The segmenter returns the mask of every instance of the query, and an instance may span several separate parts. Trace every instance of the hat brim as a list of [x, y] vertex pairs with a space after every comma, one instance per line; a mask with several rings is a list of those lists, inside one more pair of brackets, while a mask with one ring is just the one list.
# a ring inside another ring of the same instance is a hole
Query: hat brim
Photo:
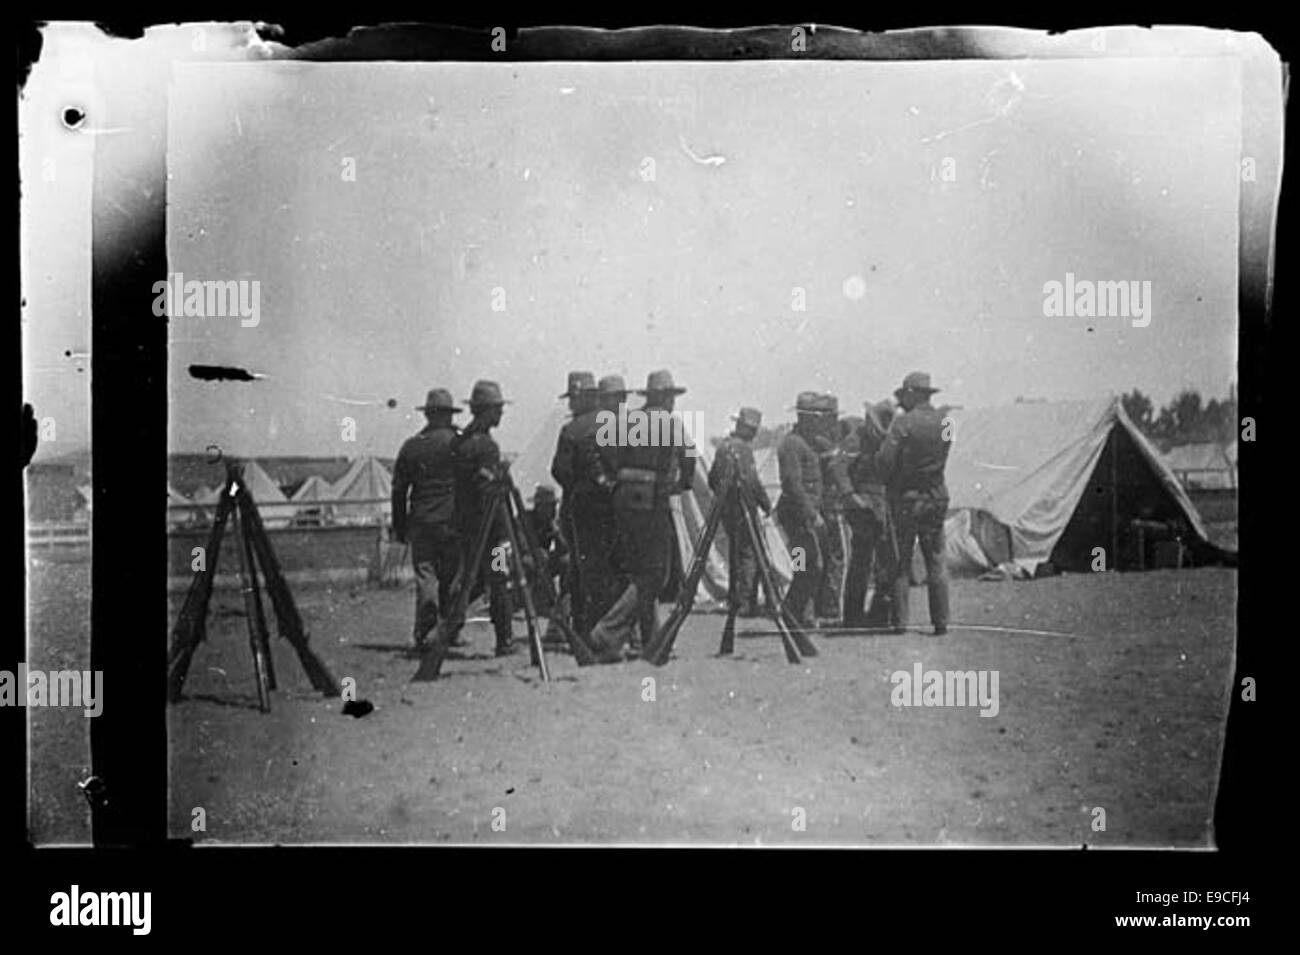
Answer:
[[419, 406], [415, 406], [415, 410], [424, 411], [446, 411], [454, 414], [460, 413], [465, 409], [455, 406], [434, 406], [423, 405]]
[[642, 389], [638, 389], [635, 393], [642, 396], [653, 394], [671, 394], [676, 395], [683, 394], [687, 392], [686, 388], [674, 386], [670, 388]]
[[589, 394], [594, 394], [598, 393], [598, 389], [594, 388], [584, 388], [577, 391], [567, 391], [557, 396], [560, 399], [570, 398], [578, 395]]

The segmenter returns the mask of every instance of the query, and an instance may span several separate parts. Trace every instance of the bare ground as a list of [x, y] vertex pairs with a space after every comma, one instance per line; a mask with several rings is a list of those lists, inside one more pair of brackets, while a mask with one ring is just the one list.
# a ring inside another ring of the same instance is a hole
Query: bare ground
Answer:
[[[891, 844], [1206, 845], [1226, 709], [1235, 615], [1235, 571], [1213, 569], [1073, 576], [1030, 582], [954, 582], [953, 617], [963, 623], [1062, 631], [1071, 637], [959, 629], [941, 640], [926, 635], [924, 589], [913, 592], [915, 630], [903, 636], [816, 636], [822, 654], [796, 667], [786, 663], [776, 636], [740, 636], [733, 659], [714, 658], [722, 617], [695, 613], [682, 630], [673, 661], [659, 670], [639, 661], [580, 670], [567, 654], [548, 654], [553, 682], [542, 684], [525, 653], [498, 661], [486, 622], [466, 627], [468, 644], [436, 683], [410, 684], [416, 663], [406, 651], [413, 597], [408, 590], [301, 590], [298, 597], [317, 649], [338, 678], [351, 677], [376, 710], [360, 720], [341, 715], [339, 702], [314, 695], [286, 642], [273, 640], [280, 685], [270, 716], [257, 713], [243, 615], [235, 593], [218, 596], [209, 642], [194, 659], [186, 701], [170, 709], [173, 834], [220, 842]], [[928, 670], [998, 670], [1001, 710], [989, 719], [973, 708], [892, 706], [890, 674], [919, 662]], [[205, 809], [206, 832], [191, 831], [194, 807]], [[1093, 830], [1094, 807], [1105, 809], [1105, 831]]]
[[[297, 596], [316, 648], [338, 678], [351, 677], [376, 710], [360, 720], [341, 715], [339, 702], [313, 693], [287, 643], [272, 639], [280, 683], [270, 716], [257, 713], [244, 617], [237, 592], [215, 597], [208, 641], [195, 658], [184, 702], [169, 709], [173, 834], [216, 842], [898, 844], [1206, 846], [1227, 700], [1235, 616], [1235, 570], [1211, 569], [1075, 576], [1029, 582], [953, 582], [953, 617], [961, 623], [1060, 631], [1071, 637], [958, 629], [942, 640], [926, 635], [924, 589], [913, 591], [914, 630], [903, 636], [816, 636], [821, 655], [789, 666], [774, 635], [740, 636], [734, 658], [715, 658], [722, 617], [696, 613], [682, 630], [673, 661], [659, 670], [639, 662], [580, 670], [566, 653], [549, 653], [552, 683], [541, 684], [525, 653], [498, 661], [487, 623], [470, 623], [465, 646], [436, 683], [409, 684], [417, 663], [406, 650], [412, 602], [410, 591], [300, 589]], [[89, 814], [75, 783], [89, 771], [88, 724], [79, 709], [31, 709], [32, 838], [40, 844], [89, 841]], [[35, 562], [31, 579], [31, 666], [52, 669], [88, 667], [89, 564]], [[927, 669], [999, 671], [999, 713], [986, 719], [975, 708], [893, 707], [889, 675], [919, 661]], [[191, 831], [194, 807], [205, 809], [206, 832]], [[1105, 809], [1105, 831], [1093, 830], [1094, 807]]]

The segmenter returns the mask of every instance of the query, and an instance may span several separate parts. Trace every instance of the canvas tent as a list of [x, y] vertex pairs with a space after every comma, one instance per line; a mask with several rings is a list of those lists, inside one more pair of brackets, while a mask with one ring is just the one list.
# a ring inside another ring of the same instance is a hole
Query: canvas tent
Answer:
[[193, 523], [195, 519], [195, 511], [187, 506], [192, 502], [169, 483], [167, 489], [167, 513], [169, 525], [181, 525]]
[[[1227, 448], [1214, 442], [1184, 445], [1172, 448], [1164, 456], [1164, 462], [1186, 489], [1224, 490], [1236, 489], [1235, 463], [1229, 456]], [[1235, 459], [1235, 444], [1227, 446], [1232, 448]]]
[[295, 510], [286, 497], [281, 489], [256, 460], [247, 459], [242, 462], [244, 483], [256, 503], [264, 525], [269, 529], [277, 529], [287, 527]]
[[200, 484], [193, 492], [192, 499], [195, 504], [207, 505], [203, 508], [194, 510], [194, 514], [199, 522], [206, 523], [214, 520], [216, 507], [219, 501], [221, 492], [205, 484]]
[[[698, 447], [693, 492], [675, 496], [672, 500], [674, 529], [676, 533], [677, 573], [684, 576], [693, 558], [693, 546], [705, 523], [713, 498], [706, 482], [713, 455], [705, 437]], [[512, 459], [511, 474], [524, 499], [530, 499], [539, 484], [558, 489], [550, 471], [559, 431], [568, 418], [566, 410], [558, 405], [523, 449]], [[720, 530], [714, 541], [696, 599], [696, 607], [724, 606], [728, 582], [726, 533]], [[769, 550], [781, 586], [788, 585], [791, 574], [790, 560], [779, 532], [770, 518], [764, 518], [764, 528]]]
[[337, 499], [332, 485], [322, 477], [314, 474], [308, 477], [290, 497], [293, 502], [300, 505], [294, 519], [294, 523], [318, 524], [330, 522], [334, 516], [334, 509], [326, 503]]
[[1145, 539], [1133, 521], [1168, 523], [1187, 548], [1189, 561], [1200, 562], [1218, 558], [1194, 505], [1154, 447], [1131, 422], [1117, 397], [1089, 401], [1020, 403], [999, 408], [954, 411], [955, 435], [946, 471], [951, 511], [947, 525], [949, 564], [993, 566], [1008, 559], [1031, 572], [1048, 559], [1060, 569], [1087, 571], [1092, 567], [1096, 547], [1105, 550], [1107, 569], [1128, 569], [1149, 563], [1138, 547]]
[[347, 524], [362, 524], [387, 523], [391, 515], [392, 482], [390, 473], [378, 459], [372, 456], [364, 456], [354, 460], [347, 471], [332, 487], [335, 500], [341, 502], [355, 501], [368, 503], [334, 508], [337, 522]]

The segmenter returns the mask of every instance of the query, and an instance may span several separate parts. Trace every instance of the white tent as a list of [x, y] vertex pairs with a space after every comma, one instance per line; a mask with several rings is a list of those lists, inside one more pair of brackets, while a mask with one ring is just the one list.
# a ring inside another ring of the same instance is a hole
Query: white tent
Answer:
[[348, 524], [362, 524], [387, 523], [391, 515], [392, 476], [381, 462], [373, 456], [364, 456], [354, 460], [346, 473], [332, 485], [334, 500], [341, 502], [354, 501], [367, 503], [335, 508], [336, 522]]
[[336, 500], [336, 494], [332, 485], [321, 476], [313, 474], [295, 491], [291, 498], [294, 503], [301, 505], [296, 511], [295, 523], [324, 523], [332, 521], [334, 517], [334, 510], [327, 502]]
[[[1215, 443], [1201, 443], [1178, 446], [1171, 449], [1164, 455], [1164, 462], [1184, 486], [1190, 490], [1230, 490], [1236, 488], [1235, 443], [1226, 447]], [[1228, 448], [1232, 448], [1232, 458], [1229, 457]]]
[[206, 505], [203, 509], [195, 509], [194, 513], [198, 521], [206, 523], [214, 519], [216, 507], [220, 499], [221, 491], [210, 487], [205, 484], [200, 484], [193, 493], [192, 499], [195, 504]]
[[[672, 497], [673, 517], [678, 549], [679, 567], [683, 576], [694, 557], [694, 545], [706, 521], [714, 497], [708, 487], [707, 478], [712, 459], [711, 448], [698, 446], [693, 492]], [[550, 471], [559, 432], [568, 417], [565, 408], [557, 406], [523, 450], [512, 459], [511, 473], [523, 497], [530, 499], [538, 485], [557, 486]], [[727, 548], [725, 532], [720, 529], [713, 543], [703, 579], [696, 597], [696, 607], [724, 604], [728, 585]], [[769, 551], [781, 586], [787, 585], [791, 576], [790, 559], [779, 532], [770, 518], [764, 518], [764, 529]]]
[[168, 524], [173, 526], [194, 523], [195, 513], [193, 509], [187, 506], [192, 502], [169, 483], [167, 489]]
[[279, 486], [267, 473], [255, 459], [246, 459], [243, 463], [243, 476], [244, 484], [254, 499], [265, 527], [269, 529], [278, 529], [288, 526], [295, 510]]
[[[1089, 569], [1096, 547], [1106, 552], [1106, 568], [1135, 565], [1133, 520], [1167, 522], [1183, 527], [1185, 542], [1194, 548], [1207, 544], [1206, 531], [1194, 506], [1157, 451], [1129, 419], [1117, 397], [1089, 401], [1021, 403], [1005, 407], [953, 412], [955, 435], [945, 475], [950, 494], [949, 553], [956, 538], [967, 555], [984, 553], [989, 565], [998, 563], [997, 550], [1030, 572], [1049, 558], [1061, 568]], [[969, 511], [969, 532], [963, 535], [953, 520]]]

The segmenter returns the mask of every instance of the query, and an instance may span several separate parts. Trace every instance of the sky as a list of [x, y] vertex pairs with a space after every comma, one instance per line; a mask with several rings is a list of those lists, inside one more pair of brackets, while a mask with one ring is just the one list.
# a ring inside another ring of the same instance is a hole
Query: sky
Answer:
[[[1083, 398], [1140, 388], [1161, 404], [1186, 386], [1221, 397], [1235, 378], [1241, 65], [1232, 58], [916, 62], [724, 62], [445, 64], [175, 63], [166, 122], [169, 267], [189, 280], [258, 281], [261, 321], [249, 329], [236, 317], [170, 317], [171, 449], [186, 452], [216, 443], [233, 454], [390, 455], [422, 422], [414, 407], [437, 385], [464, 399], [477, 377], [498, 379], [511, 403], [498, 436], [505, 449], [521, 449], [555, 408], [569, 369], [623, 373], [635, 388], [662, 366], [688, 389], [677, 405], [697, 417], [707, 435], [725, 432], [738, 405], [757, 405], [770, 423], [786, 419], [798, 390], [833, 390], [847, 413], [889, 394], [909, 370], [929, 370], [945, 401], [973, 408], [1029, 398]], [[1077, 279], [1151, 282], [1152, 322], [1044, 315], [1044, 283]], [[237, 366], [264, 377], [252, 382], [200, 382], [185, 371], [191, 363]]]

